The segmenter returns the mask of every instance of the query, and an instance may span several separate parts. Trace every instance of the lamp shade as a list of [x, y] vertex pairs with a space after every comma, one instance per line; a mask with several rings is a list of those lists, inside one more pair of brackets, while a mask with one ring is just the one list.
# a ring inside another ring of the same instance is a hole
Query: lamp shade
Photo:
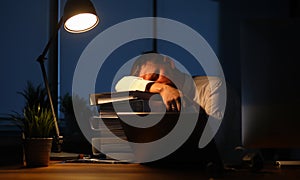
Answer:
[[96, 11], [91, 1], [89, 0], [68, 0], [65, 5], [64, 10], [64, 27], [68, 32], [75, 33], [80, 33], [88, 31], [92, 29], [99, 23], [99, 19], [97, 15]]

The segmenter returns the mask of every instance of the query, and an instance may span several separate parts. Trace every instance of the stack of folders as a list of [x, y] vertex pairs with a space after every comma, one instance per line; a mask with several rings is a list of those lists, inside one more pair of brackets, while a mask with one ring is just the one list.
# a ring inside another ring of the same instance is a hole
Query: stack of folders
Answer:
[[[127, 137], [121, 124], [121, 121], [117, 114], [120, 112], [151, 112], [149, 101], [150, 98], [153, 97], [151, 102], [162, 105], [162, 102], [159, 96], [152, 96], [155, 94], [146, 92], [136, 91], [128, 91], [124, 92], [100, 93], [90, 95], [90, 105], [97, 106], [99, 113], [99, 117], [93, 117], [93, 120], [91, 122], [93, 129], [99, 131], [100, 133], [99, 137], [95, 137], [92, 139], [94, 147], [95, 145], [99, 151], [107, 156], [116, 157], [120, 160], [126, 160], [130, 161], [133, 158], [132, 149], [127, 141]], [[160, 106], [155, 106], [158, 107], [157, 111], [160, 111], [162, 107]]]
[[114, 113], [117, 111], [120, 112], [132, 112], [130, 111], [139, 112], [150, 112], [151, 110], [149, 105], [150, 99], [151, 97], [151, 102], [156, 101], [161, 101], [161, 97], [157, 94], [153, 93], [138, 91], [124, 91], [122, 92], [101, 93], [95, 94], [90, 94], [90, 105], [95, 106], [97, 106], [99, 111], [103, 112]]
[[132, 155], [132, 150], [130, 146], [127, 141], [127, 138], [122, 127], [120, 123], [120, 120], [115, 116], [104, 113], [105, 115], [97, 117], [93, 117], [93, 120], [92, 125], [93, 129], [100, 132], [98, 136], [99, 137], [93, 137], [92, 140], [94, 156], [98, 152], [106, 155], [106, 157], [110, 159], [111, 158], [121, 160], [125, 161], [129, 161], [132, 159], [133, 153]]

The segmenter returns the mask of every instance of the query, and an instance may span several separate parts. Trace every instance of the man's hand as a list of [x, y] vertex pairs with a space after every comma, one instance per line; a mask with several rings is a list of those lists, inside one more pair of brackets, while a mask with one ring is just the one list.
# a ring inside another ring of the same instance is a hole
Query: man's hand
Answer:
[[173, 111], [177, 112], [181, 110], [181, 102], [182, 96], [179, 90], [173, 87], [166, 84], [160, 83], [156, 83], [156, 82], [152, 84], [148, 91], [154, 93], [159, 93], [161, 96], [166, 107], [167, 111]]

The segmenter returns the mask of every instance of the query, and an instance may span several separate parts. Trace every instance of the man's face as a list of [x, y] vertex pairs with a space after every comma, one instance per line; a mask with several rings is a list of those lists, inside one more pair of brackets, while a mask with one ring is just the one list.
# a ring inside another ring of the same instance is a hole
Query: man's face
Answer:
[[172, 80], [175, 81], [175, 75], [174, 70], [168, 63], [164, 64], [154, 64], [153, 62], [149, 61], [147, 63], [141, 66], [139, 77], [144, 78], [142, 79], [154, 81], [160, 83], [167, 84], [171, 86], [175, 87], [174, 82], [173, 84]]

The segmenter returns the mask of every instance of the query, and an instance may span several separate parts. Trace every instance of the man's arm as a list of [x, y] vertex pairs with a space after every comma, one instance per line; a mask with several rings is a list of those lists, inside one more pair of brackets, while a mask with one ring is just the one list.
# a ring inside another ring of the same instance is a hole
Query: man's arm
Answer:
[[180, 111], [181, 107], [181, 92], [177, 89], [168, 85], [162, 83], [152, 82], [154, 83], [149, 83], [150, 86], [147, 86], [147, 90], [152, 93], [159, 93], [161, 96], [165, 105], [166, 105], [166, 109], [170, 111]]
[[121, 91], [135, 91], [133, 90], [145, 91], [153, 93], [159, 93], [161, 96], [165, 105], [167, 110], [172, 111], [179, 111], [181, 107], [181, 93], [177, 89], [165, 84], [159, 83], [153, 81], [145, 80], [139, 77], [133, 76], [126, 76], [119, 80], [116, 85], [115, 88], [116, 92]]

